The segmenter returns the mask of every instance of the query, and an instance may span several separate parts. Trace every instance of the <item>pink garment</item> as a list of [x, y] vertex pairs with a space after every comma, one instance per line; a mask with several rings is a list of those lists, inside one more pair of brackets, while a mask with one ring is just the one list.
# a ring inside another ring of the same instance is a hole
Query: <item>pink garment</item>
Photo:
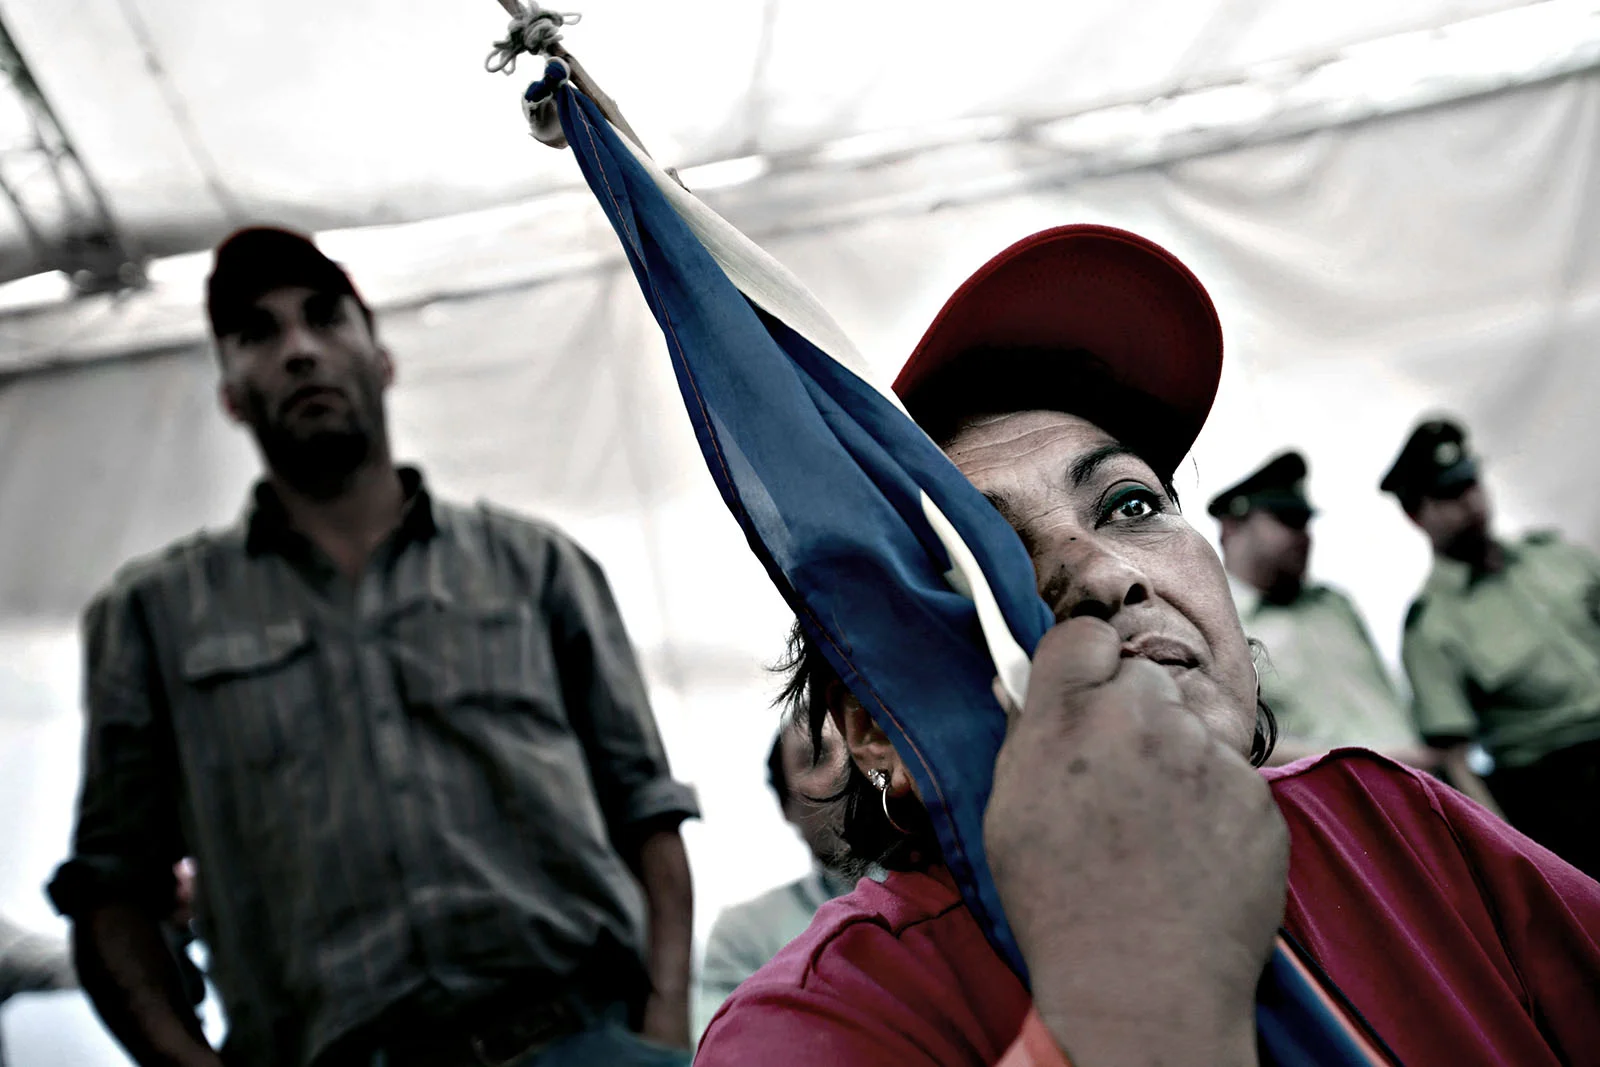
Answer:
[[[1290, 829], [1291, 855], [1286, 926], [1406, 1067], [1600, 1065], [1600, 886], [1447, 786], [1364, 750], [1348, 749], [1265, 772]], [[734, 993], [708, 1027], [695, 1061], [698, 1067], [812, 1067], [959, 1067], [1004, 1063], [1006, 1067], [1061, 1067], [1065, 1058], [1046, 1058], [1037, 1022], [1018, 1039], [1031, 1005], [1021, 983], [990, 948], [945, 869], [895, 873], [881, 884], [868, 880], [820, 910], [809, 929]]]

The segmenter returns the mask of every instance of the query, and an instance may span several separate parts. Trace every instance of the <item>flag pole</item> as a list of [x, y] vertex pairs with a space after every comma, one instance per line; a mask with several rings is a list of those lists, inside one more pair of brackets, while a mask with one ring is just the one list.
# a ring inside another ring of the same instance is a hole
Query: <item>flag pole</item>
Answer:
[[[560, 59], [568, 65], [572, 85], [595, 103], [607, 120], [647, 155], [649, 154], [642, 141], [622, 114], [616, 102], [601, 89], [578, 60], [557, 41], [551, 43], [545, 50], [546, 55]], [[566, 140], [555, 117], [554, 105], [552, 100], [538, 106], [534, 123], [535, 135], [541, 142], [557, 148], [566, 148]], [[499, 6], [514, 20], [520, 20], [529, 14], [521, 0], [496, 0]]]

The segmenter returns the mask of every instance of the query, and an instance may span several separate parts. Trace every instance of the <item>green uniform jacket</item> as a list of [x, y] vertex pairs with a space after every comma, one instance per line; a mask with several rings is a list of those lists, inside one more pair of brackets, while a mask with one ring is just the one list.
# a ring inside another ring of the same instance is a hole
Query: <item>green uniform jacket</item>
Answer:
[[1420, 595], [1407, 614], [1402, 657], [1414, 691], [1414, 714], [1421, 733], [1433, 742], [1477, 738], [1501, 766], [1526, 766], [1554, 751], [1600, 737], [1600, 558], [1547, 532], [1504, 547], [1506, 566], [1498, 573], [1476, 573], [1464, 563], [1438, 557]]
[[1235, 579], [1229, 579], [1245, 633], [1265, 645], [1266, 659], [1258, 665], [1263, 700], [1273, 709], [1283, 737], [1327, 747], [1356, 746], [1389, 750], [1421, 744], [1402, 699], [1378, 652], [1359, 613], [1346, 595], [1328, 585], [1306, 587], [1295, 600], [1285, 605], [1264, 601], [1255, 590]]

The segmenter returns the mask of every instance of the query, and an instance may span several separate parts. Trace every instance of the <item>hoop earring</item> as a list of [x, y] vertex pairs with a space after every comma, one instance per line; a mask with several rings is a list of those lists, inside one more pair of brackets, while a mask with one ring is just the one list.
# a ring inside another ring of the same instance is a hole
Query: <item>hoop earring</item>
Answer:
[[888, 804], [889, 777], [882, 769], [874, 769], [867, 772], [867, 776], [872, 785], [879, 790], [884, 814], [886, 819], [893, 828], [903, 835], [909, 835], [909, 832], [895, 821], [889, 811]]

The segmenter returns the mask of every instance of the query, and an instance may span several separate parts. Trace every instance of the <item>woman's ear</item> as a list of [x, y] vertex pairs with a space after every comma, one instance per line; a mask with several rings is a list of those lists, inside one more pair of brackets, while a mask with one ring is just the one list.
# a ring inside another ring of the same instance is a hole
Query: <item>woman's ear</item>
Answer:
[[878, 770], [888, 774], [890, 782], [889, 791], [891, 796], [900, 796], [915, 789], [913, 782], [887, 735], [872, 718], [868, 712], [841, 682], [835, 681], [828, 686], [824, 697], [830, 714], [839, 730], [851, 759], [863, 774]]

